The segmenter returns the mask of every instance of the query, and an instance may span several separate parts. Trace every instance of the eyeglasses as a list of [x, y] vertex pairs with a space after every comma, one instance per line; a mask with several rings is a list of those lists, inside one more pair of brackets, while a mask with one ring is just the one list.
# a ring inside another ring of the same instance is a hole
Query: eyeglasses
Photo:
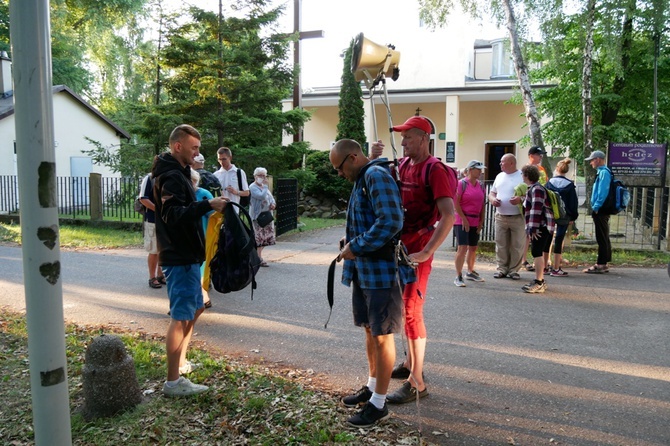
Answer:
[[336, 169], [338, 171], [342, 171], [342, 168], [344, 164], [349, 158], [351, 156], [356, 156], [356, 154], [348, 154]]

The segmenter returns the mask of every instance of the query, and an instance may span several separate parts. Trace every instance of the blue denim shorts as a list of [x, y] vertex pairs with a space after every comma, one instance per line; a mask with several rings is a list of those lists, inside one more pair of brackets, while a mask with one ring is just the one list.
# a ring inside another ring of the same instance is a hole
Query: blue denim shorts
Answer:
[[192, 265], [170, 266], [163, 266], [162, 269], [166, 278], [168, 295], [170, 304], [170, 315], [173, 320], [182, 321], [190, 321], [195, 319], [196, 311], [204, 307], [201, 281], [200, 264], [190, 264]]

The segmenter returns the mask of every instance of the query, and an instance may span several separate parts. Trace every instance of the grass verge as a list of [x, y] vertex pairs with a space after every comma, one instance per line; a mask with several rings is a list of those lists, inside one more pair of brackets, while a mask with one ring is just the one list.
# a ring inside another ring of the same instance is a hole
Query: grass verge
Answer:
[[[164, 341], [162, 337], [136, 332], [127, 332], [112, 327], [65, 325], [73, 445], [147, 445], [151, 444], [196, 445], [279, 445], [290, 444], [311, 445], [334, 444], [420, 444], [419, 435], [398, 419], [392, 418], [380, 426], [366, 431], [346, 428], [344, 421], [355, 412], [339, 405], [337, 396], [316, 389], [316, 377], [305, 371], [280, 369], [261, 364], [249, 364], [237, 359], [209, 352], [196, 344], [190, 351], [190, 360], [202, 365], [188, 377], [211, 388], [208, 392], [194, 397], [170, 399], [162, 396], [160, 391], [166, 374]], [[103, 333], [119, 335], [134, 360], [138, 382], [144, 394], [144, 402], [135, 408], [113, 417], [86, 422], [78, 412], [83, 404], [82, 376], [86, 347], [93, 338]], [[0, 388], [0, 436], [4, 444], [19, 445], [34, 444], [29, 377], [26, 323], [23, 315], [0, 307], [0, 374], [3, 384]]]
[[[59, 225], [59, 236], [60, 247], [68, 249], [112, 249], [141, 247], [143, 243], [143, 236], [141, 231], [136, 231], [103, 227], [81, 226]], [[20, 225], [0, 223], [0, 242], [21, 244], [21, 230]]]
[[[666, 267], [668, 264], [668, 255], [665, 251], [637, 250], [618, 249], [616, 248], [612, 250], [612, 260], [609, 264], [610, 266], [625, 267]], [[581, 246], [575, 244], [564, 249], [563, 256], [564, 266], [578, 267], [582, 266], [586, 267], [595, 263], [597, 256], [597, 245], [593, 245]], [[495, 243], [491, 242], [480, 242], [477, 253], [479, 259], [484, 261], [495, 263]], [[528, 260], [532, 258], [529, 250], [527, 256]], [[549, 262], [553, 261], [552, 255]]]
[[[138, 248], [143, 246], [143, 237], [141, 231], [104, 227], [69, 225], [60, 225], [60, 247], [67, 249], [105, 249]], [[345, 224], [343, 220], [317, 218], [302, 218], [298, 228], [281, 235], [283, 236], [296, 234]], [[0, 223], [0, 243], [8, 243], [21, 244], [21, 230], [20, 225], [14, 224]]]

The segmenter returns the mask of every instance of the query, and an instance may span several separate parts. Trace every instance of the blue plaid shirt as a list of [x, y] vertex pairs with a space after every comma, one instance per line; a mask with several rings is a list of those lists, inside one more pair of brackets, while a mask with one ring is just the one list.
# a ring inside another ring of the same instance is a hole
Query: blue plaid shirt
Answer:
[[381, 165], [368, 166], [362, 170], [363, 174], [358, 176], [349, 200], [347, 212], [346, 241], [350, 243], [350, 249], [356, 257], [354, 260], [344, 260], [342, 283], [348, 286], [356, 277], [362, 289], [379, 289], [390, 288], [396, 280], [396, 266], [394, 261], [362, 256], [377, 251], [393, 239], [395, 235], [401, 231], [403, 224], [403, 214], [401, 196], [398, 188], [388, 169]]

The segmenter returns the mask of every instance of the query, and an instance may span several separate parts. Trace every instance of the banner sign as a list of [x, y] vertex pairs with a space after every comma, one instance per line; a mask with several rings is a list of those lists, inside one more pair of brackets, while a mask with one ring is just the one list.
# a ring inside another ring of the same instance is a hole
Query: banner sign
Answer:
[[454, 142], [448, 141], [450, 142], [446, 142], [446, 147], [445, 158], [444, 162], [449, 163], [454, 163], [455, 161], [455, 149], [456, 143]]
[[608, 166], [616, 178], [621, 180], [628, 186], [665, 187], [665, 182], [667, 159], [667, 144], [627, 143], [609, 143], [608, 158]]

